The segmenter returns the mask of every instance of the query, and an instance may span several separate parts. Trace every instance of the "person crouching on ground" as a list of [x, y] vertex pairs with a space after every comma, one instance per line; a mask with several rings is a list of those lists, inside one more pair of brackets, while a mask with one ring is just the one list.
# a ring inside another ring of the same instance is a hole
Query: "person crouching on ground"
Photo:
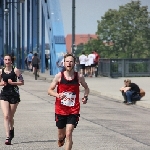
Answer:
[[132, 104], [132, 97], [139, 94], [140, 93], [140, 89], [138, 85], [134, 83], [131, 83], [131, 80], [127, 79], [126, 82], [126, 87], [124, 89], [125, 94], [127, 102], [126, 104], [128, 105]]
[[[77, 125], [79, 120], [80, 113], [80, 109], [79, 90], [79, 86], [80, 84], [85, 88], [84, 97], [82, 100], [83, 104], [86, 104], [88, 99], [89, 89], [87, 84], [83, 76], [77, 72], [74, 71], [75, 61], [75, 57], [71, 54], [66, 54], [64, 57], [64, 62], [65, 70], [67, 71], [60, 72], [56, 75], [51, 84], [48, 90], [48, 95], [56, 97], [55, 108], [55, 117], [56, 125], [58, 129], [58, 146], [60, 147], [64, 145], [65, 139], [66, 137], [66, 141], [65, 150], [71, 150], [73, 142], [72, 141], [72, 133], [74, 129]], [[57, 92], [53, 91], [56, 87], [57, 85]]]

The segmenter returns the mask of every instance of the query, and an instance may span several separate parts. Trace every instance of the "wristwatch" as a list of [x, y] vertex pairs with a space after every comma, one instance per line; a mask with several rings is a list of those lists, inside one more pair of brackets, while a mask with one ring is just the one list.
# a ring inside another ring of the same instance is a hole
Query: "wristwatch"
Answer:
[[88, 100], [88, 96], [84, 96], [85, 100], [87, 101]]

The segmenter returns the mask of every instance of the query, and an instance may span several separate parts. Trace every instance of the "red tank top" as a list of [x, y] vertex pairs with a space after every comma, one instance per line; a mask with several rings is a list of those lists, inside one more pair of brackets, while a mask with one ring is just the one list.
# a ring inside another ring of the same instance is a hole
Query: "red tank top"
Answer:
[[79, 86], [80, 86], [78, 78], [78, 74], [76, 71], [74, 74], [74, 79], [70, 80], [67, 80], [64, 75], [64, 72], [62, 72], [61, 75], [61, 79], [59, 83], [58, 82], [57, 91], [58, 93], [62, 93], [62, 92], [67, 96], [63, 99], [56, 98], [55, 107], [55, 113], [57, 114], [64, 115], [75, 114], [79, 114], [80, 109], [79, 94]]

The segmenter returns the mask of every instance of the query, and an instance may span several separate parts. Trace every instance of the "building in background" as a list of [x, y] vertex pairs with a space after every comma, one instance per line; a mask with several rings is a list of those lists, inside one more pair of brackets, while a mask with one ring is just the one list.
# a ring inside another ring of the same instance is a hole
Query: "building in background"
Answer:
[[[75, 46], [76, 46], [87, 43], [89, 41], [92, 39], [97, 39], [97, 35], [93, 34], [76, 34], [75, 37]], [[72, 53], [72, 34], [68, 34], [66, 37], [66, 48], [68, 53]]]

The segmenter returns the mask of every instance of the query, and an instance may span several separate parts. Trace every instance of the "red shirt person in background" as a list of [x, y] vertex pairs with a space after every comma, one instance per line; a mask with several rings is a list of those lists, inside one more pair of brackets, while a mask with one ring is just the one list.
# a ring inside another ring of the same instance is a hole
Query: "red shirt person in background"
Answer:
[[95, 53], [95, 58], [94, 62], [95, 66], [97, 66], [99, 62], [100, 58], [100, 56], [95, 49], [93, 52], [94, 55]]

